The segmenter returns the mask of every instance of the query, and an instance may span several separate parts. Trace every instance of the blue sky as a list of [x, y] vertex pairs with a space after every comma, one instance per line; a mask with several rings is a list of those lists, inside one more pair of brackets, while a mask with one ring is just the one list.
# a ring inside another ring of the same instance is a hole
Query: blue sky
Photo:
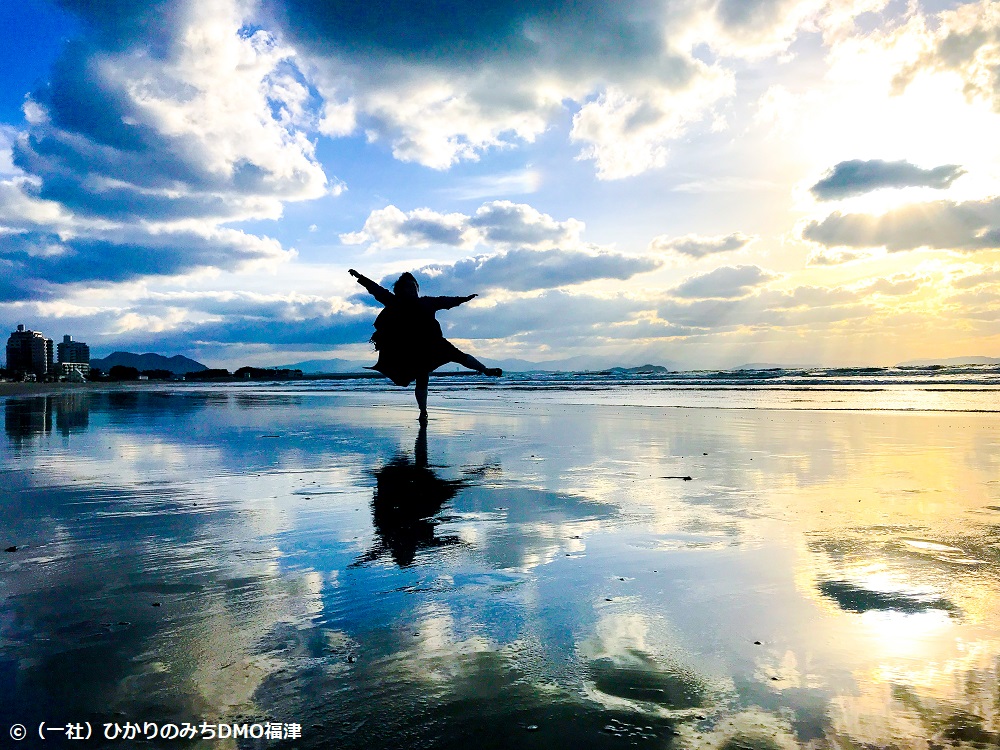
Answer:
[[875, 0], [629, 0], [621, 2], [321, 2], [317, 0], [159, 0], [145, 3], [32, 0], [0, 7], [4, 75], [0, 88], [0, 319], [58, 337], [68, 332], [102, 354], [116, 349], [183, 353], [215, 366], [268, 365], [335, 357], [367, 362], [374, 304], [346, 273], [352, 266], [379, 280], [413, 270], [427, 294], [480, 294], [473, 303], [440, 315], [447, 335], [476, 356], [544, 361], [584, 355], [602, 363], [666, 362], [688, 367], [737, 365], [745, 362], [887, 364], [911, 358], [1000, 353], [1000, 138], [1000, 3]]

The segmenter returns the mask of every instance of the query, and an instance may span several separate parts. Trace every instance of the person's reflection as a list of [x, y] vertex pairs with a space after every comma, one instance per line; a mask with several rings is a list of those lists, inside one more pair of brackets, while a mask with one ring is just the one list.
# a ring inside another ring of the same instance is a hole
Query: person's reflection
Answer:
[[421, 423], [415, 445], [413, 462], [406, 454], [398, 456], [375, 471], [376, 484], [371, 505], [373, 522], [377, 538], [372, 548], [353, 564], [359, 565], [375, 561], [388, 553], [397, 565], [405, 568], [413, 563], [419, 550], [446, 546], [461, 543], [455, 536], [438, 537], [434, 531], [439, 521], [435, 517], [466, 483], [460, 480], [450, 480], [439, 477], [428, 465], [426, 425]]

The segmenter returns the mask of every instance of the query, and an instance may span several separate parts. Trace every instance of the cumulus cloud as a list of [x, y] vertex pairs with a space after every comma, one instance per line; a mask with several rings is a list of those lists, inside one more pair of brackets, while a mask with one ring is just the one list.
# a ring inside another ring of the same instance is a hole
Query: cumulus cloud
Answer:
[[715, 254], [734, 251], [742, 249], [751, 243], [755, 238], [737, 232], [733, 234], [708, 237], [691, 234], [681, 237], [671, 237], [667, 235], [662, 235], [655, 238], [649, 243], [649, 250], [657, 252], [672, 252], [695, 258], [700, 258]]
[[894, 80], [895, 89], [900, 92], [924, 72], [956, 72], [964, 83], [964, 91], [969, 98], [977, 98], [989, 103], [995, 111], [1000, 112], [1000, 6], [993, 0], [982, 0], [965, 4], [939, 14], [933, 26], [921, 25], [917, 37], [922, 49], [914, 61], [901, 70]]
[[707, 273], [689, 278], [670, 291], [675, 296], [689, 298], [731, 298], [740, 297], [750, 293], [752, 289], [765, 283], [776, 276], [754, 265], [742, 265], [733, 267], [721, 267]]
[[807, 265], [812, 266], [832, 266], [845, 264], [870, 257], [870, 255], [864, 252], [838, 251], [833, 251], [826, 249], [819, 249], [811, 252], [807, 258]]
[[1000, 267], [993, 266], [984, 268], [981, 272], [965, 275], [953, 280], [952, 285], [958, 288], [963, 288], [967, 289], [987, 284], [992, 284], [1000, 282]]
[[[12, 141], [12, 163], [24, 173], [0, 183], [0, 232], [17, 233], [5, 251], [36, 290], [52, 284], [85, 280], [115, 281], [140, 275], [173, 274], [205, 266], [233, 269], [248, 261], [291, 257], [275, 241], [223, 229], [219, 225], [236, 220], [279, 218], [285, 201], [312, 199], [343, 187], [328, 181], [305, 134], [314, 97], [294, 63], [294, 52], [267, 32], [247, 25], [246, 7], [236, 0], [205, 3], [181, 0], [148, 4], [68, 2], [87, 22], [92, 34], [67, 45], [52, 72], [50, 81], [25, 101], [27, 129]], [[54, 261], [52, 248], [61, 248]]]
[[889, 162], [881, 160], [851, 160], [838, 163], [821, 179], [810, 188], [810, 192], [821, 201], [841, 199], [885, 188], [924, 187], [946, 189], [959, 177], [966, 173], [959, 165], [943, 165], [925, 170], [906, 161]]
[[733, 92], [733, 80], [725, 72], [704, 68], [699, 86], [680, 93], [664, 91], [658, 92], [627, 93], [618, 89], [607, 89], [595, 99], [584, 104], [574, 117], [570, 138], [585, 145], [579, 157], [594, 160], [599, 178], [618, 179], [633, 176], [665, 164], [669, 154], [669, 143], [683, 134], [692, 123], [704, 117], [711, 104]]
[[115, 346], [143, 346], [160, 351], [184, 351], [204, 347], [249, 346], [319, 348], [367, 341], [375, 314], [372, 309], [313, 295], [285, 294], [258, 294], [246, 292], [150, 292], [124, 298], [112, 307], [96, 306], [87, 307], [61, 302], [34, 302], [31, 319], [39, 322], [42, 330], [90, 331], [86, 338], [92, 347], [111, 340]]
[[343, 244], [369, 244], [372, 248], [425, 247], [436, 245], [469, 248], [482, 244], [544, 248], [578, 243], [584, 227], [582, 222], [572, 219], [561, 222], [525, 204], [518, 204], [508, 201], [495, 201], [484, 204], [471, 216], [459, 213], [443, 214], [427, 208], [420, 208], [406, 213], [392, 205], [372, 212], [361, 231], [339, 235]]
[[170, 331], [158, 332], [155, 337], [148, 337], [148, 330], [144, 326], [132, 338], [134, 342], [146, 340], [161, 350], [185, 350], [195, 347], [241, 344], [246, 345], [257, 344], [275, 348], [290, 347], [313, 348], [327, 348], [342, 344], [353, 344], [367, 341], [372, 332], [372, 321], [374, 317], [371, 313], [353, 313], [341, 311], [325, 315], [312, 316], [295, 321], [294, 325], [282, 320], [270, 318], [228, 316], [217, 320], [182, 325]]
[[941, 201], [908, 205], [880, 215], [835, 212], [821, 221], [812, 221], [803, 229], [803, 237], [828, 247], [883, 247], [890, 252], [925, 248], [970, 251], [1000, 248], [1000, 198], [988, 198], [983, 200], [959, 202]]
[[421, 208], [405, 213], [395, 206], [391, 205], [371, 212], [360, 231], [339, 235], [341, 242], [348, 245], [367, 244], [375, 248], [422, 247], [433, 245], [444, 245], [460, 247], [473, 247], [478, 236], [468, 228], [468, 217], [460, 213], [442, 214], [427, 208]]
[[158, 229], [113, 226], [101, 231], [95, 230], [63, 240], [59, 234], [40, 231], [24, 232], [1, 235], [3, 248], [0, 257], [11, 276], [0, 282], [0, 299], [5, 300], [50, 298], [59, 294], [61, 285], [85, 282], [91, 285], [104, 285], [149, 276], [169, 276], [204, 267], [234, 270], [252, 263], [271, 263], [283, 261], [293, 254], [282, 249], [278, 241], [227, 228]]
[[593, 161], [602, 179], [620, 179], [665, 164], [671, 142], [685, 135], [734, 92], [734, 71], [698, 52], [708, 48], [728, 58], [757, 57], [786, 49], [798, 31], [828, 5], [817, 0], [662, 3], [638, 0], [527, 4], [510, 0], [422, 5], [419, 12], [401, 0], [370, 5], [341, 0], [270, 0], [265, 5], [285, 36], [312, 61], [327, 108], [320, 127], [337, 136], [361, 130], [371, 140], [388, 143], [396, 158], [443, 170], [462, 160], [476, 160], [485, 150], [531, 142], [568, 111], [574, 114], [570, 138], [581, 145], [580, 157]]
[[422, 290], [430, 294], [463, 294], [473, 290], [497, 288], [515, 291], [527, 291], [565, 286], [600, 279], [626, 280], [637, 274], [656, 269], [661, 263], [654, 259], [637, 257], [611, 252], [588, 252], [577, 250], [535, 250], [514, 249], [493, 255], [468, 258], [449, 265], [437, 265], [425, 266], [416, 272], [418, 279], [428, 279], [420, 282]]
[[910, 294], [920, 288], [927, 281], [920, 277], [900, 274], [889, 278], [879, 278], [862, 286], [858, 291], [868, 294], [876, 294], [888, 296], [902, 296]]

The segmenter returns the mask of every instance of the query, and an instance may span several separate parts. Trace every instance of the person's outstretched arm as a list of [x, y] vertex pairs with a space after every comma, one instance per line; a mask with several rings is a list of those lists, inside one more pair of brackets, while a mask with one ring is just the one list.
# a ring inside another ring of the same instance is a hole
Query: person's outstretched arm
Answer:
[[349, 274], [356, 278], [357, 282], [363, 286], [379, 302], [384, 305], [390, 304], [395, 298], [393, 293], [353, 269], [349, 269]]
[[424, 298], [431, 302], [435, 310], [450, 309], [458, 306], [473, 299], [478, 296], [477, 293], [465, 296], [457, 297], [444, 296], [438, 297], [430, 297]]

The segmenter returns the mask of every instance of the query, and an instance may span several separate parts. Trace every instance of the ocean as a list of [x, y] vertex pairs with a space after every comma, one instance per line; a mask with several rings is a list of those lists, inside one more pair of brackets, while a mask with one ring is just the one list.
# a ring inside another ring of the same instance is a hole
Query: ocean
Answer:
[[[923, 367], [711, 370], [645, 373], [620, 369], [589, 372], [511, 372], [497, 379], [466, 372], [449, 372], [432, 378], [431, 390], [451, 399], [474, 398], [488, 393], [497, 398], [511, 398], [519, 392], [541, 398], [549, 392], [555, 400], [581, 404], [592, 403], [680, 407], [953, 411], [996, 411], [1000, 406], [1000, 365], [938, 366]], [[289, 392], [353, 392], [398, 393], [402, 390], [384, 378], [339, 376], [330, 380], [321, 378], [268, 384], [259, 382], [238, 384], [242, 388], [278, 387]]]

